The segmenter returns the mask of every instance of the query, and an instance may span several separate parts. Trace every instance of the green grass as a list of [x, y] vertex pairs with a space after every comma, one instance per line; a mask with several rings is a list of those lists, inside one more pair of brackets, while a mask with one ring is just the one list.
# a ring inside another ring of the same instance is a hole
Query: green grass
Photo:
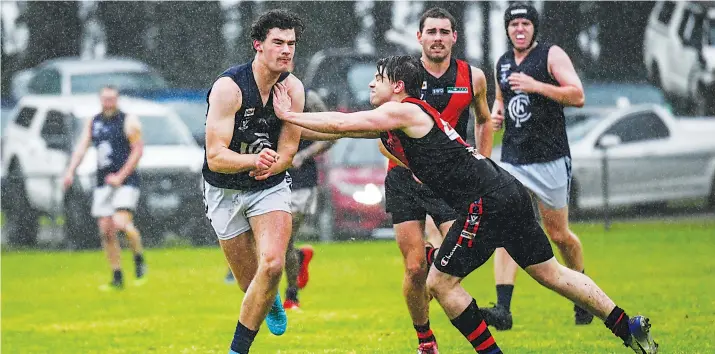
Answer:
[[[120, 293], [101, 293], [96, 288], [111, 276], [100, 252], [67, 253], [25, 252], [2, 253], [2, 353], [227, 353], [243, 295], [236, 286], [223, 284], [225, 265], [221, 252], [217, 248], [194, 249], [149, 249], [150, 282], [142, 287], [129, 287]], [[587, 271], [616, 302], [632, 314], [643, 312], [649, 316], [663, 353], [714, 353], [712, 330], [715, 326], [715, 283], [712, 275], [715, 270], [715, 220], [673, 223], [615, 224], [610, 232], [604, 232], [600, 225], [582, 224], [574, 225], [586, 249]], [[289, 330], [283, 337], [274, 337], [263, 327], [254, 343], [252, 353], [407, 353], [415, 351], [416, 339], [401, 294], [402, 261], [394, 241], [368, 243], [316, 244], [316, 256], [311, 267], [311, 282], [302, 294], [303, 312], [289, 314]], [[512, 301], [516, 324], [512, 331], [494, 333], [505, 353], [628, 353], [627, 349], [599, 322], [583, 327], [572, 325], [572, 306], [564, 299], [542, 288], [521, 271]], [[443, 353], [469, 353], [472, 349], [449, 323], [437, 303], [432, 302], [432, 323]], [[483, 306], [495, 300], [491, 261], [463, 282]], [[130, 254], [124, 253], [123, 261], [131, 279]]]

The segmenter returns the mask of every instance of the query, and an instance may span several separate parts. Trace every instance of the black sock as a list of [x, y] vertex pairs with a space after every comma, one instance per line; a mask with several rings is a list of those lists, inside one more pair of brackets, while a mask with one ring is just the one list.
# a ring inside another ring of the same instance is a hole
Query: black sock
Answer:
[[426, 324], [422, 325], [413, 325], [417, 333], [418, 341], [419, 344], [431, 342], [436, 342], [436, 339], [430, 327], [429, 319]]
[[286, 290], [286, 299], [291, 300], [295, 302], [298, 302], [298, 298], [297, 296], [298, 292], [298, 288], [294, 286], [289, 286]]
[[611, 312], [608, 316], [605, 322], [606, 327], [612, 331], [615, 335], [619, 337], [623, 340], [627, 342], [630, 337], [630, 332], [628, 324], [629, 320], [629, 316], [620, 308], [617, 305]]
[[121, 270], [122, 269], [117, 269], [113, 271], [113, 283], [116, 284], [123, 284], [123, 274]]
[[495, 354], [502, 353], [490, 332], [479, 311], [476, 301], [473, 298], [472, 301], [462, 314], [451, 320], [451, 323], [465, 336], [477, 353], [482, 354]]
[[427, 262], [427, 266], [430, 268], [434, 261], [434, 257], [435, 257], [439, 248], [436, 248], [430, 245], [426, 245], [425, 248]]
[[142, 253], [138, 253], [134, 255], [134, 259], [135, 265], [140, 265], [144, 263], [144, 258]]
[[511, 300], [514, 288], [514, 285], [510, 284], [496, 284], [497, 300], [497, 305], [509, 311], [510, 309]]
[[253, 341], [258, 331], [254, 331], [249, 329], [242, 324], [238, 320], [232, 343], [230, 348], [235, 352], [242, 354], [248, 354]]

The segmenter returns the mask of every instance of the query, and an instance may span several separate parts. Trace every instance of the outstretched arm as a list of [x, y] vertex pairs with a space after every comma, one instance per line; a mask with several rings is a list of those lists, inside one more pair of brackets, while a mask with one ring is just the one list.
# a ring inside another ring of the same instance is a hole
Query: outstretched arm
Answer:
[[405, 127], [405, 121], [400, 117], [398, 103], [388, 102], [373, 110], [350, 113], [332, 112], [300, 113], [290, 110], [290, 98], [287, 94], [285, 85], [278, 84], [274, 90], [273, 105], [277, 116], [283, 120], [317, 132], [336, 134], [359, 132], [377, 133], [390, 130], [401, 129]]

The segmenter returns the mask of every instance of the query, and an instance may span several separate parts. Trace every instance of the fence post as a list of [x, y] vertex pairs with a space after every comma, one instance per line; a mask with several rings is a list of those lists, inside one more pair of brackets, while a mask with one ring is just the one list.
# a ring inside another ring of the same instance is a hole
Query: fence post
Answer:
[[608, 148], [603, 146], [602, 151], [602, 182], [603, 204], [603, 212], [604, 228], [606, 231], [610, 230], [611, 224], [609, 212], [609, 179], [608, 156]]

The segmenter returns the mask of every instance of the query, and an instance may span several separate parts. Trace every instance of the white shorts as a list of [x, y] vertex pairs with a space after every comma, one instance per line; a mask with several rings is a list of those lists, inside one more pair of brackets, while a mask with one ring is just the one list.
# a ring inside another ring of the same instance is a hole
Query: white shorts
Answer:
[[551, 209], [561, 209], [568, 206], [571, 180], [571, 159], [568, 157], [563, 157], [556, 160], [544, 163], [540, 163], [520, 165], [513, 165], [503, 162], [499, 165], [515, 177], [526, 187], [539, 198], [539, 200]]
[[317, 187], [310, 187], [306, 188], [303, 188], [292, 190], [291, 203], [291, 210], [293, 214], [312, 215], [316, 213], [317, 209]]
[[252, 191], [244, 191], [215, 187], [204, 181], [204, 201], [206, 205], [207, 215], [215, 232], [220, 240], [228, 240], [250, 230], [249, 218], [274, 211], [283, 211], [291, 213], [291, 191], [286, 181], [284, 181], [279, 184], [264, 190]]
[[103, 217], [112, 216], [116, 211], [124, 209], [126, 210], [133, 211], [136, 209], [139, 199], [140, 191], [137, 187], [124, 185], [116, 188], [108, 185], [105, 185], [94, 189], [93, 194], [93, 200], [91, 212], [93, 217]]

